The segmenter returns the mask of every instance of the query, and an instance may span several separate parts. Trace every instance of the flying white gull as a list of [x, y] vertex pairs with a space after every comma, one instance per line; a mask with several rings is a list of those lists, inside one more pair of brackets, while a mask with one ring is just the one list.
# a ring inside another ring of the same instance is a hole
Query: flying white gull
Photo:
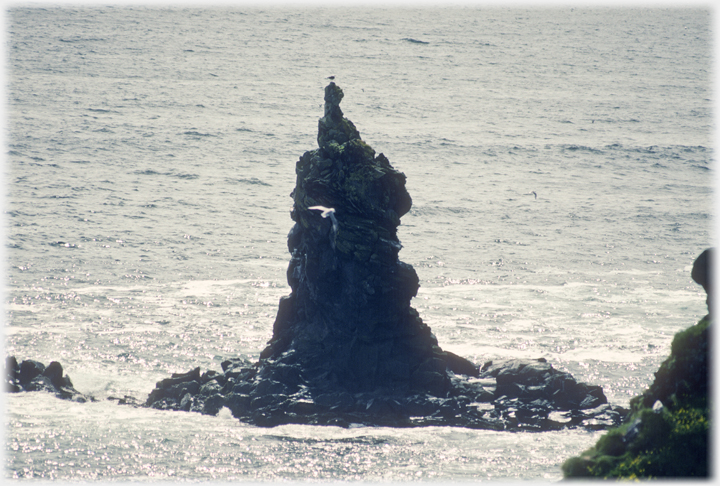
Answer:
[[330, 217], [332, 222], [334, 232], [337, 233], [338, 229], [338, 223], [334, 213], [335, 213], [335, 208], [328, 208], [323, 206], [314, 206], [307, 208], [310, 210], [317, 210], [322, 211], [321, 216], [324, 218]]

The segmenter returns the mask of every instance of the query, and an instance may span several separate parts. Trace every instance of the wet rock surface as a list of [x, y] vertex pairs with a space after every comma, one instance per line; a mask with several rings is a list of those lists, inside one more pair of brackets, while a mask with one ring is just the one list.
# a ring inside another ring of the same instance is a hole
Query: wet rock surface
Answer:
[[214, 415], [223, 407], [228, 407], [236, 418], [260, 426], [272, 426], [290, 423], [347, 426], [355, 424], [398, 427], [439, 425], [514, 431], [541, 431], [580, 427], [595, 430], [620, 425], [628, 410], [608, 405], [600, 387], [578, 383], [568, 373], [560, 372], [544, 361], [508, 360], [501, 363], [486, 363], [477, 377], [448, 373], [450, 383], [448, 392], [441, 397], [423, 393], [397, 393], [390, 389], [352, 393], [344, 389], [330, 390], [313, 390], [305, 385], [297, 386], [294, 380], [300, 372], [289, 367], [283, 370], [285, 375], [274, 374], [275, 379], [264, 379], [259, 373], [259, 364], [243, 359], [234, 359], [222, 363], [223, 373], [208, 371], [201, 374], [199, 368], [159, 381], [144, 405], [157, 409], [182, 410]]
[[44, 391], [53, 393], [59, 398], [80, 402], [95, 401], [93, 397], [82, 394], [74, 388], [69, 376], [65, 375], [61, 364], [54, 360], [47, 366], [41, 362], [29, 359], [18, 362], [15, 356], [8, 356], [5, 363], [5, 391], [15, 393], [26, 391]]

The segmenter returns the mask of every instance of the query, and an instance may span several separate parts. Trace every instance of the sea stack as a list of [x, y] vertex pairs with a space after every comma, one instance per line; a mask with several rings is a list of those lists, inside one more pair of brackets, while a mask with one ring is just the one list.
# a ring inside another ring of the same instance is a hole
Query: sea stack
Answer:
[[397, 259], [401, 246], [396, 230], [413, 203], [405, 187], [406, 176], [394, 169], [384, 155], [375, 153], [339, 108], [344, 92], [332, 81], [325, 89], [325, 109], [318, 128], [318, 148], [304, 153], [296, 163], [296, 186], [291, 195], [294, 201], [291, 217], [295, 223], [288, 236], [288, 248], [291, 255], [287, 273], [291, 294], [281, 298], [270, 341], [255, 364], [244, 357], [224, 360], [221, 374], [211, 370], [201, 374], [199, 368], [159, 381], [144, 405], [160, 409], [195, 411], [214, 415], [224, 406], [242, 421], [265, 427], [289, 423], [348, 426], [355, 424], [390, 426], [447, 425], [500, 430], [556, 430], [568, 427], [601, 428], [618, 424], [625, 413], [609, 405], [600, 387], [577, 383], [569, 374], [553, 368], [546, 360], [505, 360], [485, 363], [482, 367], [440, 348], [437, 339], [410, 303], [420, 286], [415, 269]]
[[[410, 210], [412, 201], [405, 187], [406, 176], [394, 169], [384, 154], [378, 154], [364, 141], [351, 121], [344, 117], [339, 105], [344, 95], [342, 89], [332, 82], [325, 89], [324, 116], [318, 121], [318, 148], [305, 153], [296, 164], [297, 179], [291, 216], [295, 223], [288, 237], [288, 248], [292, 257], [286, 274], [293, 293], [281, 299], [271, 341], [261, 355], [260, 370], [272, 374], [273, 369], [290, 365], [299, 370], [301, 382], [314, 391], [381, 392], [392, 395], [414, 391], [444, 397], [450, 385], [448, 369], [477, 375], [478, 371], [471, 363], [443, 352], [431, 331], [410, 304], [420, 285], [415, 269], [397, 259], [401, 246], [397, 233], [400, 218]], [[333, 208], [337, 225], [311, 208], [315, 206]]]

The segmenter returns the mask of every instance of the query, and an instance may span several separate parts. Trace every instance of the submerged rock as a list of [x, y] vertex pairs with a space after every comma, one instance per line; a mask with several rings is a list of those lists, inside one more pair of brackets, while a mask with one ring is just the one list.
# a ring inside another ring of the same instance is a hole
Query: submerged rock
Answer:
[[96, 401], [93, 397], [87, 396], [79, 392], [74, 388], [69, 376], [65, 375], [61, 364], [54, 360], [47, 366], [36, 360], [24, 360], [19, 364], [15, 356], [8, 356], [5, 363], [6, 372], [5, 387], [6, 391], [14, 393], [25, 391], [45, 391], [53, 393], [59, 398], [72, 400], [77, 402]]

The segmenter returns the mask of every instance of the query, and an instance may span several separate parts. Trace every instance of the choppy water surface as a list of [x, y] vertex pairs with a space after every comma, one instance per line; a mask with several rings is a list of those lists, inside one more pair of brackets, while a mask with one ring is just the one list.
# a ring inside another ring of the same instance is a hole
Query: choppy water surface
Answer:
[[415, 267], [423, 285], [413, 303], [445, 348], [479, 362], [502, 357], [544, 358], [584, 381], [602, 385], [611, 403], [623, 405], [649, 385], [676, 332], [695, 323], [706, 313], [703, 290], [689, 278], [692, 261], [711, 241], [713, 171], [711, 165], [710, 16], [702, 9], [392, 9], [239, 9], [94, 8], [13, 8], [8, 12], [7, 260], [5, 347], [9, 355], [63, 364], [78, 390], [99, 397], [99, 403], [75, 404], [39, 394], [6, 396], [6, 477], [87, 480], [207, 479], [224, 480], [330, 479], [413, 480], [560, 479], [559, 464], [593, 444], [599, 434], [582, 431], [518, 434], [448, 428], [398, 429], [289, 426], [265, 429], [240, 424], [224, 410], [219, 417], [118, 407], [107, 396], [146, 397], [159, 379], [197, 366], [219, 370], [221, 360], [243, 354], [256, 358], [270, 336], [279, 297], [290, 293], [285, 278], [295, 160], [314, 147], [326, 76], [333, 74], [346, 95], [341, 107], [367, 142], [407, 176], [413, 207], [400, 226], [401, 259]]

